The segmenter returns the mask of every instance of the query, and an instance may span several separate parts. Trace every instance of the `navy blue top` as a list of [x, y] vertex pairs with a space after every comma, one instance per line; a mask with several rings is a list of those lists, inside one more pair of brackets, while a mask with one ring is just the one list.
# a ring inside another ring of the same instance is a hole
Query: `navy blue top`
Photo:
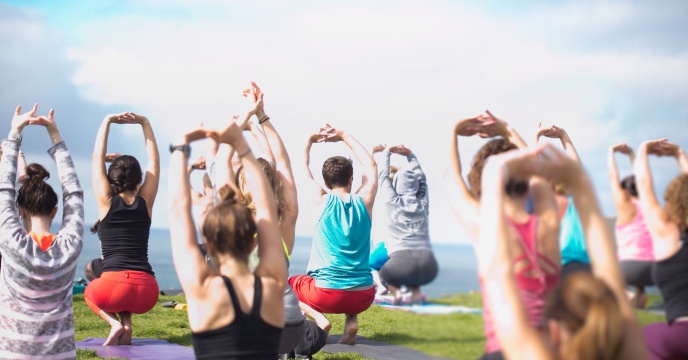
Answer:
[[235, 291], [228, 277], [222, 276], [229, 293], [235, 313], [235, 319], [230, 324], [217, 329], [203, 332], [191, 333], [192, 344], [197, 359], [235, 359], [272, 360], [277, 359], [278, 346], [282, 330], [267, 323], [260, 317], [260, 305], [262, 301], [262, 287], [259, 277], [255, 277], [253, 306], [248, 314], [243, 313]]
[[98, 233], [101, 243], [101, 249], [103, 257], [103, 272], [112, 271], [140, 271], [155, 275], [148, 261], [148, 245], [151, 222], [145, 199], [137, 195], [132, 205], [127, 205], [122, 197], [116, 195], [111, 198], [111, 208], [99, 224]]

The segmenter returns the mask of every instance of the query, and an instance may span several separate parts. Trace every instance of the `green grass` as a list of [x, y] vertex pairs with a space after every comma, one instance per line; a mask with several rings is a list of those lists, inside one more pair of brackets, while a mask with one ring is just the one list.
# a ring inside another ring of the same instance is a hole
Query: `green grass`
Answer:
[[[484, 352], [483, 320], [481, 315], [456, 314], [424, 316], [401, 311], [386, 310], [378, 306], [373, 306], [359, 316], [359, 334], [372, 340], [405, 346], [435, 356], [458, 359], [476, 359]], [[188, 323], [187, 312], [157, 306], [148, 313], [133, 316], [134, 338], [157, 338], [188, 346], [192, 345]], [[105, 323], [92, 313], [83, 300], [83, 295], [74, 295], [75, 332], [77, 341], [90, 337], [106, 338], [110, 329]], [[472, 307], [481, 307], [480, 293], [458, 294], [433, 300], [435, 302]], [[320, 360], [362, 360], [366, 358], [353, 353], [339, 354], [329, 354], [319, 353], [314, 358]], [[640, 326], [665, 321], [664, 317], [644, 311], [637, 311]], [[342, 334], [344, 315], [327, 315], [333, 325], [330, 334]], [[99, 359], [93, 351], [77, 350], [77, 359]], [[183, 303], [185, 297], [181, 296], [161, 296], [158, 302], [173, 300]], [[652, 296], [648, 302], [648, 306], [659, 299]]]

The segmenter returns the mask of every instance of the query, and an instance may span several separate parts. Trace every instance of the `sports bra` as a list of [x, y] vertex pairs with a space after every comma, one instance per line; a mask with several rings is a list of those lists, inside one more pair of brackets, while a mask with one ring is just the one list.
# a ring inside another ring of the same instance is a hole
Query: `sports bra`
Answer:
[[223, 327], [208, 331], [191, 333], [192, 343], [194, 350], [197, 359], [238, 359], [273, 360], [277, 358], [277, 351], [282, 330], [267, 323], [260, 316], [260, 306], [262, 302], [262, 285], [259, 277], [254, 275], [255, 280], [254, 287], [254, 295], [252, 308], [248, 314], [242, 312], [235, 290], [229, 278], [221, 276], [228, 290], [235, 313], [234, 321]]

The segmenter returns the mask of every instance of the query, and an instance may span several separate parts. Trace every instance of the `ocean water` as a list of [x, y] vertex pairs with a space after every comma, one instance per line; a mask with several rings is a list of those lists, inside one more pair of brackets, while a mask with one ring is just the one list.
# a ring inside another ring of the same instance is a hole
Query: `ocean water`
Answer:
[[[480, 289], [477, 278], [477, 263], [474, 253], [470, 244], [433, 243], [433, 250], [439, 265], [439, 273], [435, 280], [429, 285], [422, 287], [422, 291], [430, 297], [437, 297], [454, 293], [471, 291]], [[169, 231], [161, 229], [151, 229], [149, 244], [149, 260], [159, 284], [161, 290], [170, 289], [179, 289], [180, 285], [173, 267]], [[297, 237], [293, 253], [291, 258], [290, 275], [305, 274], [310, 253], [311, 243], [311, 237]], [[83, 249], [78, 262], [77, 277], [85, 277], [83, 270], [87, 262], [94, 258], [100, 257], [100, 245], [97, 235], [89, 233], [88, 228], [85, 235]]]

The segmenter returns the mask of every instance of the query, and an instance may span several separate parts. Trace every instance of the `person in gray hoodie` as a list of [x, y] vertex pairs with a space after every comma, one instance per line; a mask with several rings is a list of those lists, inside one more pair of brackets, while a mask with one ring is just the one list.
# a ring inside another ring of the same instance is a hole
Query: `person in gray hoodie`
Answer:
[[[394, 304], [400, 304], [402, 299], [401, 286], [405, 286], [411, 290], [411, 304], [418, 304], [424, 301], [419, 287], [433, 281], [438, 272], [438, 265], [433, 253], [430, 242], [428, 222], [429, 206], [429, 199], [426, 177], [416, 157], [411, 150], [402, 145], [392, 146], [387, 149], [386, 145], [378, 145], [373, 150], [378, 169], [379, 187], [378, 195], [384, 202], [389, 219], [388, 223], [389, 237], [385, 242], [390, 258], [380, 270], [380, 278], [394, 296]], [[404, 166], [390, 178], [390, 156], [393, 152], [406, 157], [408, 163]]]

